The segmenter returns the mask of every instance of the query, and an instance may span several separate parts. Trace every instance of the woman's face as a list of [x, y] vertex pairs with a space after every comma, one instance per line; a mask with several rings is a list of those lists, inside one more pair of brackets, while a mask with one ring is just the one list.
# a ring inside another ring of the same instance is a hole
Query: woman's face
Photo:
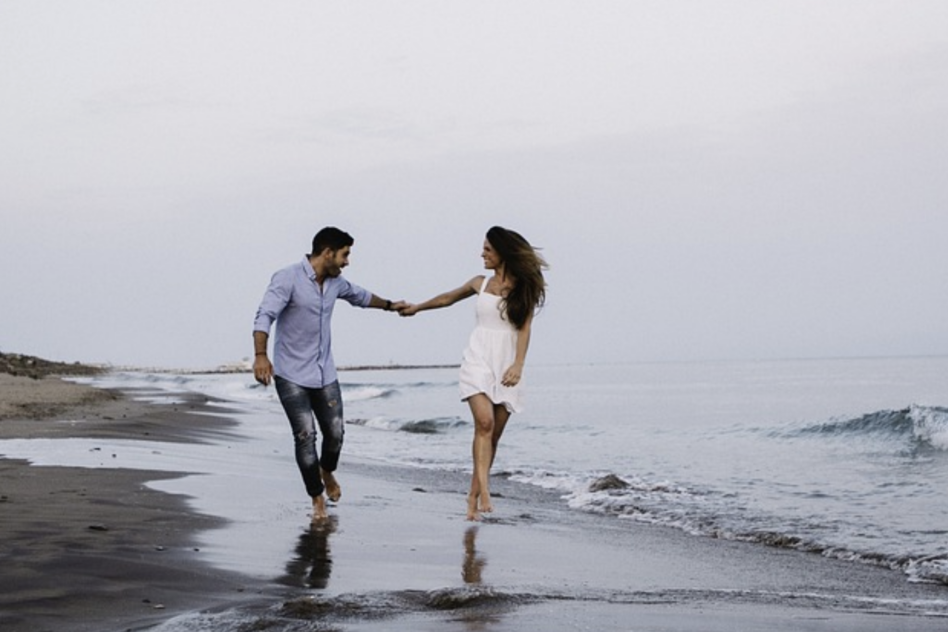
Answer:
[[495, 251], [493, 247], [486, 238], [483, 245], [482, 258], [484, 261], [484, 268], [490, 270], [494, 270], [498, 268], [502, 262], [500, 255]]

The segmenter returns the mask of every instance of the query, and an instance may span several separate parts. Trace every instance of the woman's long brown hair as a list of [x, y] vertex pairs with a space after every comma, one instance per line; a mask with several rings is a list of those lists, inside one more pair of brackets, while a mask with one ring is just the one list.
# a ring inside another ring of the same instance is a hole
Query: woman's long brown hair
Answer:
[[505, 266], [505, 271], [514, 281], [514, 285], [502, 302], [507, 318], [517, 329], [521, 329], [532, 314], [544, 304], [546, 295], [546, 283], [542, 272], [549, 267], [536, 248], [517, 232], [494, 225], [487, 233], [487, 240], [500, 256]]

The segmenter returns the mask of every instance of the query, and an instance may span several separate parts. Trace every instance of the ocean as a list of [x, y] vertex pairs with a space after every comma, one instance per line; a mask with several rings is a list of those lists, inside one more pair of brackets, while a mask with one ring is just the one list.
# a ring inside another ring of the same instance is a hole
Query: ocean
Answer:
[[[227, 526], [199, 533], [195, 554], [217, 567], [278, 584], [295, 572], [291, 592], [226, 611], [184, 614], [154, 628], [160, 632], [187, 632], [241, 629], [465, 629], [483, 629], [486, 621], [499, 630], [534, 629], [530, 621], [539, 616], [548, 630], [629, 629], [625, 618], [658, 610], [655, 629], [700, 629], [709, 607], [726, 617], [734, 605], [762, 607], [764, 628], [786, 618], [790, 629], [832, 629], [846, 613], [893, 614], [878, 625], [935, 626], [948, 614], [948, 500], [948, 357], [527, 366], [525, 412], [511, 417], [494, 463], [495, 490], [503, 490], [480, 533], [463, 521], [473, 428], [467, 406], [457, 398], [457, 368], [392, 368], [340, 371], [347, 426], [340, 476], [344, 491], [329, 558], [327, 533], [308, 530], [307, 500], [293, 460], [292, 438], [274, 389], [257, 385], [249, 373], [117, 371], [75, 381], [123, 391], [146, 403], [193, 411], [193, 392], [208, 397], [202, 413], [234, 419], [232, 430], [207, 434], [203, 442], [174, 444], [136, 439], [12, 439], [0, 441], [0, 456], [27, 459], [33, 464], [184, 472], [190, 475], [150, 482], [152, 488], [188, 498], [195, 511], [225, 518]], [[464, 529], [464, 580], [442, 563], [461, 553], [460, 529]], [[385, 526], [351, 518], [358, 513], [400, 521], [391, 539]], [[549, 554], [542, 544], [560, 533], [574, 546]], [[474, 586], [468, 576], [487, 561], [488, 582]], [[884, 577], [865, 579], [872, 566], [893, 570]], [[317, 590], [299, 569], [319, 570]], [[368, 475], [354, 491], [347, 483], [357, 471]], [[812, 607], [804, 617], [780, 607]], [[359, 563], [361, 548], [378, 557]], [[485, 603], [493, 610], [465, 619]], [[694, 612], [695, 619], [674, 619], [681, 612]], [[286, 614], [301, 603], [303, 616]], [[713, 538], [725, 547], [700, 545]]]
[[[948, 357], [529, 366], [525, 375], [526, 411], [510, 418], [492, 473], [519, 483], [557, 491], [564, 511], [588, 513], [667, 526], [698, 538], [709, 537], [750, 541], [897, 569], [911, 582], [948, 582]], [[469, 472], [472, 425], [467, 406], [457, 399], [456, 368], [341, 370], [340, 375], [347, 421], [343, 467], [346, 456], [404, 467]], [[258, 386], [249, 374], [192, 374], [122, 372], [82, 381], [109, 387], [137, 388], [156, 402], [173, 403], [174, 392], [203, 392], [252, 417], [257, 454], [273, 455], [274, 468], [283, 474], [293, 465], [289, 435], [274, 389]]]
[[[679, 528], [694, 536], [747, 540], [900, 569], [910, 581], [948, 581], [948, 358], [903, 358], [560, 366], [530, 367], [527, 377], [528, 409], [508, 423], [494, 469], [517, 481], [561, 491], [564, 508]], [[456, 401], [455, 370], [387, 371], [343, 374], [351, 431], [347, 441], [352, 453], [418, 467], [464, 470], [470, 467], [469, 440], [473, 431], [466, 406]], [[609, 488], [590, 492], [592, 485], [610, 474], [619, 480]]]

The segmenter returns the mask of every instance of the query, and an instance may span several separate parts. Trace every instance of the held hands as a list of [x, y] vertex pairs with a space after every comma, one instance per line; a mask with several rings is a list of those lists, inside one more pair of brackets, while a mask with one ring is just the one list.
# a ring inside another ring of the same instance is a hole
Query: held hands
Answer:
[[418, 305], [407, 303], [403, 303], [402, 307], [398, 309], [399, 315], [403, 317], [410, 317], [416, 314], [419, 310]]
[[391, 303], [389, 310], [397, 312], [401, 315], [401, 311], [410, 304], [403, 300], [399, 300]]

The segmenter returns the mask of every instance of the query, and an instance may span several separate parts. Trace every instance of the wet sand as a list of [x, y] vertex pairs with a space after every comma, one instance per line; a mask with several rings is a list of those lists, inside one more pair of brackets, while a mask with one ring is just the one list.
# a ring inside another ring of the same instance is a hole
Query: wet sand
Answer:
[[[178, 478], [175, 473], [112, 468], [30, 467], [22, 461], [0, 459], [0, 630], [141, 630], [156, 626], [163, 632], [223, 630], [487, 630], [587, 630], [712, 631], [757, 630], [860, 631], [941, 630], [948, 626], [948, 586], [911, 584], [899, 572], [755, 544], [692, 537], [671, 529], [565, 510], [557, 494], [495, 478], [497, 512], [481, 525], [464, 521], [466, 474], [391, 467], [346, 455], [339, 473], [344, 495], [326, 523], [311, 527], [292, 461], [279, 462], [274, 475], [255, 468], [228, 477], [250, 499], [219, 497], [211, 477]], [[0, 419], [0, 437], [81, 437], [102, 439], [102, 462], [109, 463], [110, 440], [134, 438], [188, 445], [207, 441], [208, 456], [233, 448], [228, 460], [238, 459], [238, 441], [221, 448], [220, 439], [234, 436], [236, 421], [210, 413], [201, 397], [190, 396], [174, 406], [156, 406], [130, 400], [121, 393], [96, 394], [52, 378], [14, 384], [0, 374], [5, 403], [23, 388], [38, 399], [72, 398], [52, 419]], [[162, 488], [187, 489], [194, 500], [144, 487], [144, 482], [157, 480]], [[195, 512], [213, 499], [220, 511]], [[256, 492], [257, 485], [271, 485], [267, 493]]]
[[[195, 533], [224, 524], [220, 518], [197, 514], [188, 508], [183, 498], [146, 488], [145, 482], [173, 478], [174, 474], [125, 469], [97, 469], [62, 467], [33, 467], [21, 460], [0, 459], [0, 628], [6, 632], [127, 629], [161, 621], [174, 613], [221, 603], [252, 590], [242, 577], [210, 567], [196, 558]], [[52, 376], [37, 379], [0, 373], [0, 438], [120, 437], [170, 441], [200, 441], [209, 432], [224, 431], [233, 425], [229, 420], [204, 416], [197, 420], [191, 413], [202, 408], [200, 398], [175, 410], [164, 410], [128, 399], [121, 394], [67, 382]]]
[[[298, 542], [279, 581], [297, 588], [263, 611], [243, 610], [220, 618], [219, 623], [268, 622], [280, 630], [295, 630], [300, 621], [319, 620], [332, 629], [378, 631], [442, 630], [547, 631], [587, 630], [698, 631], [771, 630], [852, 631], [943, 630], [948, 624], [948, 589], [943, 586], [910, 584], [900, 573], [861, 564], [825, 559], [816, 555], [748, 543], [698, 538], [670, 529], [563, 510], [558, 495], [497, 478], [493, 483], [498, 511], [480, 525], [464, 521], [466, 475], [405, 469], [378, 464], [350, 462], [343, 480], [347, 497], [333, 510], [330, 528], [300, 529]], [[911, 601], [909, 609], [895, 603]]]

